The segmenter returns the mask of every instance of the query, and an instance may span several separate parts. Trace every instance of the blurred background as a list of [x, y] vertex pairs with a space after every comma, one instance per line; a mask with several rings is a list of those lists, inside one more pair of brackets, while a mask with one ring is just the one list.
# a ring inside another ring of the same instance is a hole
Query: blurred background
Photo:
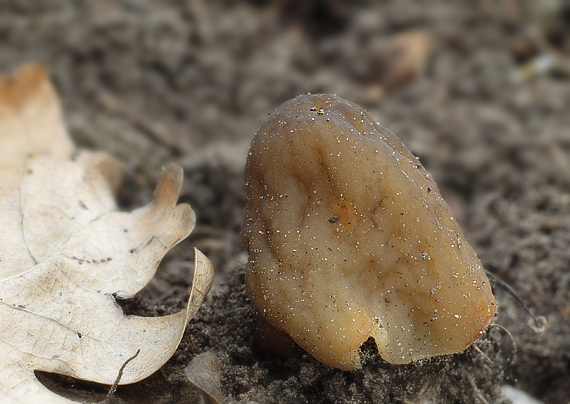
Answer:
[[[264, 118], [283, 102], [305, 92], [333, 93], [364, 106], [374, 118], [397, 134], [430, 171], [486, 268], [514, 287], [535, 314], [547, 317], [546, 331], [538, 334], [527, 325], [528, 317], [506, 292], [496, 291], [501, 310], [496, 321], [510, 330], [519, 350], [507, 380], [547, 403], [570, 402], [570, 119], [570, 2], [565, 0], [387, 1], [359, 0], [224, 0], [111, 0], [89, 1], [61, 0], [0, 0], [0, 71], [6, 75], [25, 62], [39, 62], [48, 69], [60, 93], [71, 135], [80, 146], [108, 151], [125, 164], [127, 186], [119, 198], [126, 209], [148, 202], [162, 167], [174, 163], [183, 166], [186, 178], [182, 197], [197, 213], [198, 225], [188, 242], [208, 255], [218, 270], [217, 286], [221, 294], [228, 271], [248, 259], [239, 238], [243, 196], [243, 170], [250, 140]], [[174, 269], [153, 285], [158, 299], [174, 287], [187, 285]], [[191, 259], [191, 248], [178, 251], [171, 261]]]

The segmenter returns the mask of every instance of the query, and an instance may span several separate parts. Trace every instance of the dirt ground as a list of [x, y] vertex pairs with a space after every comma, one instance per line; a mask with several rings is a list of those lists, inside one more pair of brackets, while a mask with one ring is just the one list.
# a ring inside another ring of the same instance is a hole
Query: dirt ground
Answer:
[[[50, 72], [61, 95], [72, 137], [80, 146], [107, 151], [125, 163], [126, 182], [119, 197], [125, 210], [147, 203], [163, 167], [176, 163], [184, 168], [185, 180], [181, 201], [191, 203], [199, 221], [191, 237], [166, 256], [153, 282], [131, 301], [121, 303], [127, 312], [153, 316], [182, 309], [191, 279], [193, 245], [205, 253], [216, 267], [216, 285], [189, 327], [179, 349], [162, 370], [143, 382], [118, 388], [115, 403], [189, 403], [229, 401], [239, 403], [508, 403], [499, 386], [510, 383], [545, 403], [564, 404], [570, 402], [570, 100], [569, 71], [516, 79], [524, 62], [551, 50], [528, 39], [538, 28], [561, 57], [569, 56], [568, 12], [531, 10], [518, 0], [457, 2], [449, 0], [420, 1], [232, 0], [144, 1], [0, 0], [0, 71], [7, 74], [29, 60], [43, 64]], [[298, 349], [288, 359], [252, 350], [254, 313], [244, 292], [243, 269], [248, 257], [238, 238], [244, 201], [243, 170], [251, 137], [268, 114], [284, 101], [307, 92], [334, 93], [364, 106], [374, 118], [397, 134], [433, 175], [486, 269], [510, 285], [535, 314], [548, 320], [542, 332], [535, 331], [520, 304], [500, 286], [494, 289], [500, 310], [487, 335], [464, 353], [405, 366], [391, 366], [377, 357], [371, 344], [363, 346], [364, 365], [359, 371], [345, 372], [325, 367]], [[394, 87], [385, 84], [386, 44], [396, 34], [419, 28], [431, 36], [434, 47], [427, 62], [409, 82]], [[102, 399], [108, 387], [47, 375], [39, 375], [50, 388], [79, 400]], [[207, 374], [209, 382], [195, 382], [213, 395], [219, 380], [218, 396], [210, 397], [188, 380], [184, 368]]]

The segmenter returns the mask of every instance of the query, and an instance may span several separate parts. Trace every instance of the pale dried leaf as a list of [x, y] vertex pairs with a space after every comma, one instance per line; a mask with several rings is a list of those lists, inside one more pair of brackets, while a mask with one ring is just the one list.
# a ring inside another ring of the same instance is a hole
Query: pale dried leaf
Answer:
[[220, 381], [220, 372], [218, 359], [213, 352], [203, 352], [192, 359], [190, 363], [185, 369], [185, 374], [188, 380], [207, 394], [214, 403], [221, 404], [227, 401], [221, 392]]
[[70, 403], [47, 389], [35, 377], [34, 370], [53, 372], [100, 383], [113, 384], [122, 364], [140, 348], [140, 354], [124, 369], [121, 384], [132, 383], [149, 376], [167, 361], [176, 350], [188, 321], [196, 312], [213, 281], [213, 269], [207, 258], [196, 249], [194, 280], [187, 310], [172, 315], [150, 318], [124, 315], [113, 296], [124, 298], [134, 295], [150, 281], [164, 255], [191, 232], [195, 223], [194, 213], [187, 204], [177, 204], [182, 181], [182, 169], [174, 166], [165, 171], [156, 190], [154, 202], [130, 213], [118, 211], [113, 195], [121, 179], [120, 165], [105, 153], [76, 152], [66, 132], [56, 94], [41, 67], [27, 66], [19, 71], [15, 78], [0, 81], [0, 240], [0, 403]]
[[434, 49], [434, 40], [431, 34], [425, 30], [414, 29], [399, 34], [386, 41], [380, 51], [371, 57], [368, 63], [368, 69], [365, 79], [369, 86], [367, 96], [369, 102], [380, 98], [386, 94], [391, 93], [403, 87], [415, 78], [418, 74], [424, 70]]

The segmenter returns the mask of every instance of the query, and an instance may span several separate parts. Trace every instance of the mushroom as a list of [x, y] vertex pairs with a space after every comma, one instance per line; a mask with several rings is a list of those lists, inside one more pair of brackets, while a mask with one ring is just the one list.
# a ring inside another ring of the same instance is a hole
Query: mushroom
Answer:
[[242, 239], [249, 253], [245, 276], [247, 292], [258, 313], [273, 326], [289, 335], [298, 345], [324, 364], [344, 370], [353, 370], [360, 366], [359, 347], [370, 337], [374, 338], [381, 358], [392, 364], [404, 364], [435, 356], [461, 352], [481, 337], [496, 314], [497, 306], [481, 262], [468, 243], [429, 173], [394, 134], [373, 120], [363, 108], [334, 95], [301, 95], [285, 103], [274, 112], [259, 129], [251, 144], [245, 172], [247, 197], [242, 229]]

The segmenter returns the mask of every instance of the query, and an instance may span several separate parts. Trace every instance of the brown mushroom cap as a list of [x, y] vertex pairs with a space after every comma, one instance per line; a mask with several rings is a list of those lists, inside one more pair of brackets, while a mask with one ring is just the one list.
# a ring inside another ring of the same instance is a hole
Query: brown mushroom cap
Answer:
[[246, 285], [253, 304], [269, 323], [285, 332], [300, 346], [322, 363], [350, 371], [360, 364], [358, 349], [370, 336], [374, 337], [381, 356], [390, 363], [403, 364], [434, 356], [461, 352], [482, 335], [495, 315], [497, 308], [488, 279], [475, 252], [467, 243], [449, 207], [442, 198], [429, 173], [396, 136], [373, 120], [361, 107], [336, 96], [319, 94], [299, 96], [278, 108], [259, 129], [252, 143], [246, 167], [247, 200], [242, 232], [243, 241], [249, 252], [249, 261], [246, 268]]

